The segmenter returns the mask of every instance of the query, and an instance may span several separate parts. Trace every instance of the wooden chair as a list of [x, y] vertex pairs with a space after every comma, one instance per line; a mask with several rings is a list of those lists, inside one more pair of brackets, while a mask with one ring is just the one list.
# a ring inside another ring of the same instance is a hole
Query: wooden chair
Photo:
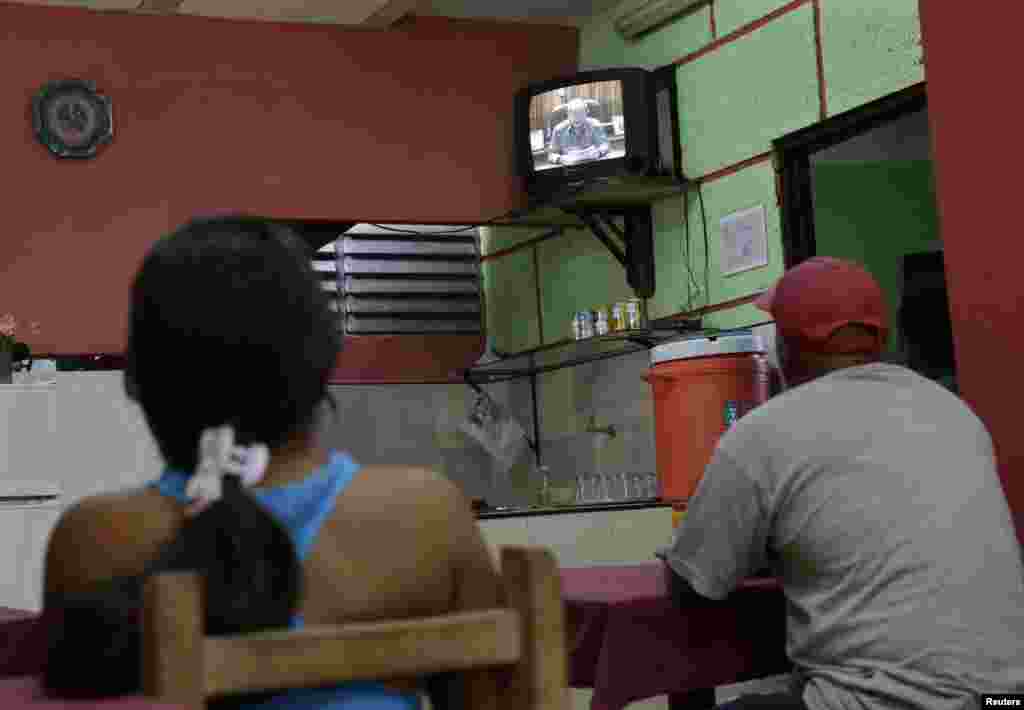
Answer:
[[[568, 707], [568, 660], [559, 574], [554, 556], [544, 548], [508, 547], [501, 549], [501, 568], [508, 608], [456, 613], [426, 618], [360, 623], [213, 637], [204, 637], [201, 578], [195, 573], [165, 573], [152, 578], [146, 587], [143, 623], [143, 689], [147, 696], [200, 710], [209, 696], [328, 685], [359, 680], [411, 679], [442, 672], [459, 671], [467, 709], [511, 707], [520, 710], [563, 710]], [[508, 684], [499, 690], [499, 672]]]

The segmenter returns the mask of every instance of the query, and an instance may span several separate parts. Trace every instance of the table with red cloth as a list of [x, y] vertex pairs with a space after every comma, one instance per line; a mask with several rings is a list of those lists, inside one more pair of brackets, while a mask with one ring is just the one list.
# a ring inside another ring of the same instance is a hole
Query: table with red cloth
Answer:
[[163, 703], [141, 696], [89, 701], [52, 699], [45, 696], [41, 684], [41, 675], [46, 655], [48, 619], [43, 615], [27, 611], [0, 607], [0, 709], [5, 710], [185, 710], [181, 704]]
[[791, 668], [785, 653], [785, 604], [780, 582], [771, 578], [746, 579], [728, 599], [722, 602], [696, 600], [690, 608], [680, 609], [671, 600], [667, 567], [660, 561], [633, 565], [562, 568], [561, 574], [570, 652], [569, 675], [571, 687], [593, 689], [592, 710], [619, 710], [634, 701], [667, 694], [672, 708], [714, 707], [714, 687], [785, 673]]
[[[724, 603], [697, 602], [688, 609], [678, 609], [671, 600], [666, 571], [662, 563], [561, 569], [569, 635], [570, 686], [593, 689], [592, 710], [619, 710], [631, 702], [659, 695], [669, 695], [671, 707], [700, 708], [714, 706], [714, 687], [787, 672], [790, 667], [785, 655], [784, 603], [779, 583], [773, 579], [747, 579]], [[48, 621], [43, 614], [0, 608], [0, 710], [180, 710], [181, 706], [135, 697], [89, 702], [50, 699], [43, 696], [39, 680], [45, 660]]]

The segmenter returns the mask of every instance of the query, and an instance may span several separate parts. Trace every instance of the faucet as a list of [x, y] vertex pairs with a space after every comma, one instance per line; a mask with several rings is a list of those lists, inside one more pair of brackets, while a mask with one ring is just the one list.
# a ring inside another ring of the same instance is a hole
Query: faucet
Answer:
[[605, 434], [610, 438], [616, 437], [617, 433], [614, 425], [608, 425], [607, 427], [599, 428], [596, 423], [596, 415], [591, 414], [588, 420], [584, 432], [596, 434]]

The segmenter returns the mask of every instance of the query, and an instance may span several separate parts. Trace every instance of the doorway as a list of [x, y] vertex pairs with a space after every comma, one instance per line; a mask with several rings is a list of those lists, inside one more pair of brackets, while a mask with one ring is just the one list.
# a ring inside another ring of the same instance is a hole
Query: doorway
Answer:
[[787, 269], [814, 255], [843, 257], [863, 264], [873, 274], [885, 293], [892, 322], [887, 358], [903, 364], [955, 390], [955, 362], [937, 210], [925, 84], [920, 84], [784, 137], [774, 142], [779, 159], [782, 199], [783, 246]]

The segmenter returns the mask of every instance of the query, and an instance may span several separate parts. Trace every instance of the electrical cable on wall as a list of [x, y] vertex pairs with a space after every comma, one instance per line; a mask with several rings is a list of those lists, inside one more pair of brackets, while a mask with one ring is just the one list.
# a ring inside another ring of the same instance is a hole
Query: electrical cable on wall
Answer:
[[705, 268], [704, 274], [705, 280], [705, 308], [711, 305], [710, 300], [709, 284], [710, 282], [709, 240], [707, 222], [704, 200], [700, 182], [696, 182], [701, 211], [701, 215], [704, 233], [704, 246]]
[[683, 192], [683, 201], [685, 232], [685, 241], [683, 241], [683, 262], [687, 275], [687, 298], [684, 310], [687, 314], [693, 310], [693, 293], [695, 289], [699, 293], [700, 288], [696, 281], [692, 268], [691, 253], [690, 209], [689, 196], [689, 191]]

